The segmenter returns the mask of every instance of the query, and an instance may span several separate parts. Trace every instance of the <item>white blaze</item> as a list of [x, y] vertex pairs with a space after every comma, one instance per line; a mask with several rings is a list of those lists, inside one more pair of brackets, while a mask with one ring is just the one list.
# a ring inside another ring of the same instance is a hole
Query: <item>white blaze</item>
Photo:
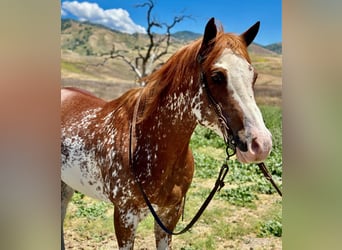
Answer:
[[247, 62], [245, 58], [236, 54], [230, 49], [225, 49], [220, 58], [215, 64], [215, 66], [226, 69], [227, 73], [227, 87], [229, 92], [233, 94], [231, 95], [241, 108], [244, 115], [244, 121], [243, 121], [247, 138], [250, 137], [249, 130], [252, 128], [262, 131], [267, 131], [269, 133], [266, 127], [265, 127], [261, 113], [255, 102], [252, 86], [253, 79], [254, 75], [254, 68]]

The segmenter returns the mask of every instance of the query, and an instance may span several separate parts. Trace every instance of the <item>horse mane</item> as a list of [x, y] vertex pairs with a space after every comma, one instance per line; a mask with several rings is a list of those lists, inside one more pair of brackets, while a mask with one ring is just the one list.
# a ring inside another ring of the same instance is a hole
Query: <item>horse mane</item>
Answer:
[[[182, 48], [169, 58], [165, 64], [160, 68], [149, 75], [142, 80], [147, 85], [143, 88], [142, 99], [144, 103], [144, 108], [138, 121], [140, 122], [147, 118], [157, 107], [159, 105], [160, 99], [175, 91], [177, 88], [181, 88], [189, 84], [191, 80], [195, 82], [199, 79], [199, 73], [200, 69], [209, 70], [221, 54], [225, 48], [230, 48], [236, 53], [246, 58], [249, 63], [250, 60], [244, 40], [240, 36], [230, 33], [224, 33], [222, 26], [219, 26], [217, 36], [210, 42], [214, 45], [207, 54], [200, 68], [197, 58], [202, 42], [203, 38], [198, 39]], [[192, 78], [198, 74], [198, 78]]]

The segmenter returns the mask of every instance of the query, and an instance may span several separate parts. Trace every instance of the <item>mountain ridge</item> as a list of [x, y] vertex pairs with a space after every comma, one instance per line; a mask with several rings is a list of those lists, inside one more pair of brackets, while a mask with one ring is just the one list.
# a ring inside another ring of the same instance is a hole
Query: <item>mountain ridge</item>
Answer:
[[[124, 33], [117, 30], [111, 29], [103, 25], [89, 22], [82, 22], [71, 19], [61, 19], [61, 49], [72, 50], [82, 55], [99, 55], [104, 53], [108, 53], [111, 49], [113, 44], [117, 45], [120, 49], [129, 50], [143, 48], [142, 44], [136, 43], [137, 39], [141, 39], [141, 43], [148, 43], [147, 35], [135, 33], [133, 34]], [[171, 44], [178, 47], [199, 38], [203, 35], [201, 34], [186, 30], [172, 33], [171, 36]], [[282, 43], [276, 43], [265, 46], [254, 43], [249, 48], [250, 53], [263, 54], [281, 54], [282, 50]]]

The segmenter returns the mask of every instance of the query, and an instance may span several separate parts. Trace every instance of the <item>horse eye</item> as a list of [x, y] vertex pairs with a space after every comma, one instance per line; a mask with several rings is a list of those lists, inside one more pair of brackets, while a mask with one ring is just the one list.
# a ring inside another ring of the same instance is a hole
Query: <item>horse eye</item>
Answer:
[[219, 72], [214, 72], [214, 73], [211, 77], [212, 81], [217, 84], [220, 84], [225, 82], [225, 76], [222, 72], [218, 71]]

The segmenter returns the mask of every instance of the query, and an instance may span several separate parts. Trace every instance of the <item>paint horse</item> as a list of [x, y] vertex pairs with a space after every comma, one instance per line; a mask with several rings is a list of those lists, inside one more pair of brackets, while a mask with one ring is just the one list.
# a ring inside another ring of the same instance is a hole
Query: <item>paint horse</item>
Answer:
[[[210, 128], [227, 140], [228, 134], [232, 135], [237, 146], [237, 159], [243, 163], [261, 162], [268, 156], [272, 146], [271, 134], [265, 126], [261, 113], [255, 102], [253, 89], [257, 76], [247, 51], [247, 46], [252, 43], [259, 30], [259, 21], [240, 35], [223, 32], [223, 28], [216, 26], [214, 17], [207, 22], [203, 38], [193, 42], [179, 50], [160, 68], [144, 79], [147, 86], [130, 90], [117, 99], [107, 102], [85, 91], [72, 88], [63, 88], [61, 96], [61, 132], [62, 224], [65, 216], [67, 205], [75, 189], [91, 197], [110, 202], [114, 205], [114, 226], [119, 249], [133, 249], [137, 224], [147, 215], [148, 211], [141, 192], [137, 184], [137, 179], [163, 222], [171, 231], [175, 228], [182, 212], [182, 201], [191, 183], [194, 171], [194, 160], [189, 144], [190, 138], [197, 124]], [[172, 238], [155, 223], [154, 230], [157, 249], [170, 249]], [[222, 115], [218, 117], [215, 107], [208, 97], [209, 93]], [[132, 132], [134, 136], [133, 151], [130, 151]], [[135, 164], [132, 172], [130, 161], [131, 156]], [[222, 126], [222, 116], [226, 125]], [[130, 132], [133, 123], [135, 130]], [[138, 107], [135, 118], [135, 107]]]

